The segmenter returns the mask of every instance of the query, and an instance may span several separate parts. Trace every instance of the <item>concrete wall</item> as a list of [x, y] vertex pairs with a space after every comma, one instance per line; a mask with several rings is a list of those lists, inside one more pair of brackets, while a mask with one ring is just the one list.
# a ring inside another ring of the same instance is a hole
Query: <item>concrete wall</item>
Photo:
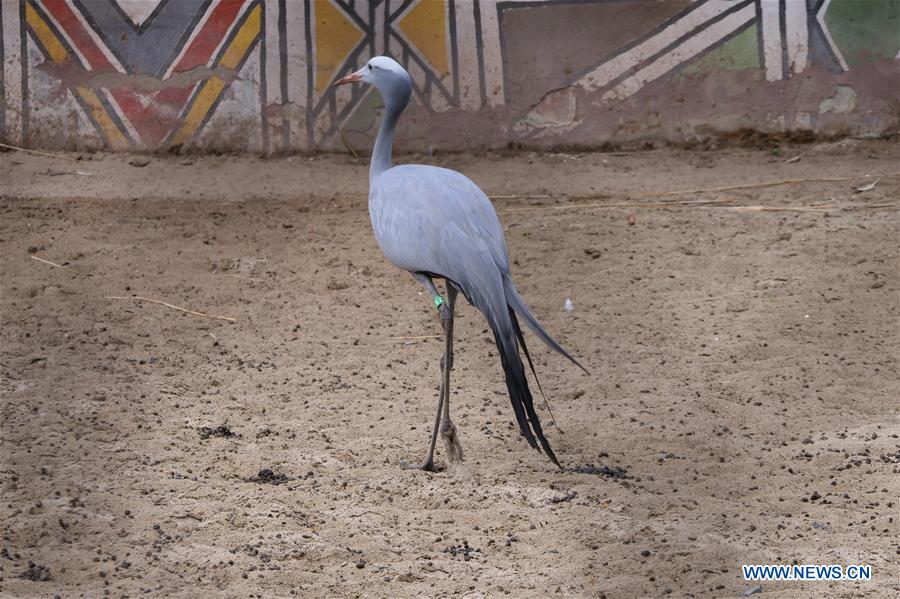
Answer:
[[500, 0], [2, 0], [2, 95], [0, 135], [7, 143], [53, 149], [167, 150], [177, 148], [219, 151], [277, 152], [369, 147], [380, 100], [363, 87], [329, 88], [330, 81], [359, 67], [371, 55], [389, 53], [408, 67], [417, 83], [413, 103], [402, 122], [398, 145], [415, 150], [503, 147], [510, 143], [534, 146], [628, 144], [648, 141], [690, 141], [750, 129], [771, 133], [868, 136], [897, 133], [900, 116], [900, 0]]

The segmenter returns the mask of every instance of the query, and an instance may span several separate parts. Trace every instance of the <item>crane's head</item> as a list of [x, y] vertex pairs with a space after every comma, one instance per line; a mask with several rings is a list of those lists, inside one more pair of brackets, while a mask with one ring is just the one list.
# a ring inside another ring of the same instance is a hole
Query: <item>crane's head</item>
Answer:
[[393, 59], [385, 56], [378, 56], [370, 59], [361, 69], [334, 82], [334, 86], [360, 82], [370, 84], [377, 88], [384, 98], [386, 103], [395, 100], [405, 105], [409, 98], [412, 88], [411, 78], [407, 71], [397, 62]]

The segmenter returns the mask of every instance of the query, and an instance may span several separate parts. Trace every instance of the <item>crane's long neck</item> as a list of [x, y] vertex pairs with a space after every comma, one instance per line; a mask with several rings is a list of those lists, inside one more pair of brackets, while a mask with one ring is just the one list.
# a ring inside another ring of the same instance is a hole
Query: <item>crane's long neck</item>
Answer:
[[381, 123], [372, 154], [370, 164], [370, 183], [380, 174], [391, 167], [391, 160], [392, 148], [396, 126], [402, 109], [391, 111], [390, 106], [386, 106], [385, 113]]
[[382, 92], [385, 105], [385, 111], [376, 140], [370, 162], [370, 184], [380, 174], [391, 167], [391, 156], [395, 130], [400, 116], [407, 104], [410, 93], [410, 88], [399, 90], [391, 90], [387, 93]]

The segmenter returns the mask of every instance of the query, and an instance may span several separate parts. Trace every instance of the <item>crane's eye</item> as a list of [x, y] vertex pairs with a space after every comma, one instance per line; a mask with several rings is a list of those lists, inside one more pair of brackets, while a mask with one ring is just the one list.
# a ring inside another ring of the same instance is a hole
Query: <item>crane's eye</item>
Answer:
[[367, 65], [369, 70], [371, 71], [373, 67], [371, 66], [373, 65], [369, 64]]

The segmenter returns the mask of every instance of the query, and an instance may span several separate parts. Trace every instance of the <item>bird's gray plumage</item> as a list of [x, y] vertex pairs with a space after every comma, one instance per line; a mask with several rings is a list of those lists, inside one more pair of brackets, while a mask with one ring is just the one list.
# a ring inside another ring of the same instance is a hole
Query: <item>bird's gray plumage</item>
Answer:
[[509, 263], [505, 241], [500, 223], [488, 198], [470, 179], [455, 171], [427, 165], [403, 165], [387, 169], [372, 181], [369, 196], [369, 211], [376, 239], [388, 259], [397, 266], [407, 270], [439, 273], [435, 268], [445, 269], [449, 272], [461, 273], [469, 268], [458, 249], [448, 243], [474, 243], [488, 253], [496, 269], [505, 274], [509, 274]]
[[375, 85], [384, 97], [386, 112], [374, 149], [370, 171], [369, 211], [375, 236], [387, 259], [403, 270], [449, 280], [484, 315], [494, 334], [515, 415], [521, 432], [532, 447], [541, 447], [554, 463], [560, 465], [543, 433], [519, 354], [519, 342], [525, 343], [518, 321], [519, 317], [545, 343], [581, 367], [540, 325], [518, 292], [511, 278], [508, 254], [502, 227], [490, 200], [470, 179], [455, 171], [427, 165], [391, 166], [390, 157], [394, 128], [409, 97], [409, 76], [395, 61], [377, 56], [357, 73], [341, 81], [365, 81]]

